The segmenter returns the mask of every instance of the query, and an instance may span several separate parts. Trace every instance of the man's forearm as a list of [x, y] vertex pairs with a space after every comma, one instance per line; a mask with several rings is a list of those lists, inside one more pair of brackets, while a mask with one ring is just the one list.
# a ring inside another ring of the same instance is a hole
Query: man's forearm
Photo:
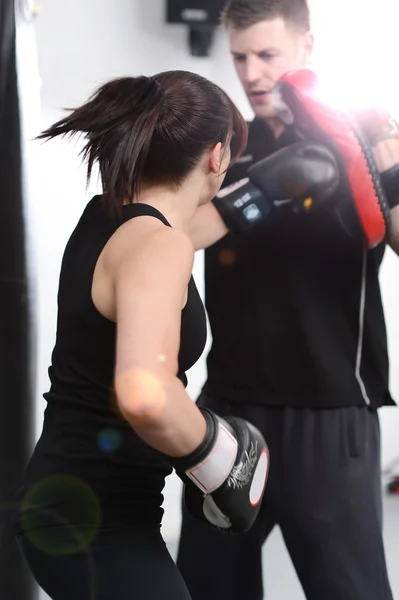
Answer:
[[212, 245], [221, 239], [228, 233], [228, 229], [212, 202], [198, 208], [193, 218], [189, 234], [194, 246], [195, 250], [203, 249]]

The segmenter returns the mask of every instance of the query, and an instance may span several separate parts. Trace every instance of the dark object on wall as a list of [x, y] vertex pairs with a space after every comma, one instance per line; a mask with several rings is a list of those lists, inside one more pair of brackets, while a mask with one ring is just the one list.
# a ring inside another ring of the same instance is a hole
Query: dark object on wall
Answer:
[[399, 494], [399, 477], [398, 473], [399, 465], [399, 456], [396, 456], [388, 465], [384, 470], [382, 474], [385, 481], [387, 481], [386, 487], [387, 493], [392, 494]]
[[19, 552], [14, 537], [10, 519], [13, 509], [12, 498], [32, 448], [34, 403], [33, 366], [31, 343], [31, 326], [26, 259], [24, 213], [23, 203], [19, 105], [18, 98], [16, 63], [14, 0], [1, 0], [0, 5], [0, 231], [0, 599], [33, 600], [37, 597], [37, 589]]
[[388, 493], [393, 494], [399, 494], [399, 476], [394, 476], [389, 482], [387, 486], [387, 489]]
[[186, 24], [188, 27], [188, 42], [191, 56], [205, 57], [209, 56], [215, 33], [220, 21], [220, 14], [227, 0], [167, 0], [167, 22], [175, 24]]

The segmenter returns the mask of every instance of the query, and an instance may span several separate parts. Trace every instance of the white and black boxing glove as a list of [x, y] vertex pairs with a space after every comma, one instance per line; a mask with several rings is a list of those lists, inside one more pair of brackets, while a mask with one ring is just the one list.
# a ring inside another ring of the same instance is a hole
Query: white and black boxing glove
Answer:
[[220, 418], [207, 408], [200, 408], [207, 424], [207, 433], [201, 445], [187, 457], [173, 459], [173, 465], [177, 473], [184, 483], [184, 500], [188, 510], [196, 518], [230, 534], [239, 534], [248, 531], [254, 523], [258, 514], [263, 496], [267, 479], [269, 466], [269, 455], [265, 440], [256, 427], [242, 419], [234, 417]]
[[289, 146], [285, 147], [256, 163], [249, 168], [247, 177], [222, 189], [212, 201], [229, 230], [234, 233], [241, 233], [266, 220], [273, 211], [288, 204], [295, 210], [302, 208], [307, 210], [331, 197], [338, 187], [339, 181], [339, 170], [335, 159], [331, 151], [320, 143], [302, 141]]

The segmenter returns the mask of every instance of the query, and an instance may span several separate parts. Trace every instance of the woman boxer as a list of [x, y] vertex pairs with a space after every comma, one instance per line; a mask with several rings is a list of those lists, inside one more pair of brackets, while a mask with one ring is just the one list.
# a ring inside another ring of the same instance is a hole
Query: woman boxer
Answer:
[[[99, 165], [104, 193], [90, 200], [65, 249], [59, 284], [57, 336], [50, 369], [51, 389], [45, 396], [47, 402], [43, 430], [18, 492], [17, 534], [20, 546], [39, 585], [55, 600], [124, 600], [189, 599], [189, 594], [160, 536], [164, 479], [174, 467], [186, 484], [186, 504], [198, 517], [236, 533], [250, 529], [259, 510], [267, 474], [267, 452], [263, 438], [254, 426], [240, 419], [220, 419], [210, 411], [197, 408], [185, 391], [185, 371], [195, 363], [204, 349], [206, 334], [205, 312], [191, 275], [194, 250], [187, 233], [197, 207], [210, 201], [218, 191], [231, 160], [230, 141], [234, 133], [237, 156], [246, 145], [247, 127], [236, 107], [220, 88], [192, 72], [170, 71], [151, 77], [124, 78], [108, 82], [88, 102], [38, 136], [45, 140], [68, 134], [85, 134], [84, 154], [90, 177], [94, 163]], [[293, 167], [291, 158], [280, 171], [275, 167], [273, 185]]]
[[[239, 153], [246, 144], [246, 124], [235, 106], [221, 89], [198, 75], [176, 70], [151, 77], [123, 78], [106, 83], [85, 104], [38, 136], [45, 140], [67, 134], [84, 134], [87, 140], [84, 151], [89, 177], [95, 162], [99, 165], [104, 193], [89, 202], [65, 249], [59, 284], [57, 337], [50, 367], [51, 390], [44, 395], [47, 403], [43, 430], [18, 492], [17, 536], [22, 550], [37, 582], [53, 600], [125, 599], [148, 600], [165, 597], [182, 600], [190, 597], [160, 535], [162, 489], [175, 461], [185, 473], [184, 458], [202, 449], [218, 419], [199, 410], [185, 391], [185, 372], [198, 360], [204, 348], [207, 333], [204, 309], [191, 275], [194, 251], [186, 231], [197, 207], [211, 200], [218, 191], [230, 162], [230, 139], [235, 133]], [[239, 443], [230, 430], [230, 443], [238, 457]]]

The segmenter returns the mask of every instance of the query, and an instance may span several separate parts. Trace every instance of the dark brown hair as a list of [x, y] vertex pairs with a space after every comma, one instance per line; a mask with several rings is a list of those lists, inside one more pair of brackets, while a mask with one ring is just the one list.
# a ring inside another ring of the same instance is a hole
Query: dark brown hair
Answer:
[[286, 24], [294, 27], [302, 33], [310, 30], [310, 18], [309, 9], [306, 0], [229, 0], [222, 13], [222, 21], [225, 26], [237, 29], [245, 29], [262, 21], [278, 18], [282, 18]]
[[196, 165], [205, 151], [220, 142], [224, 145], [229, 144], [232, 134], [236, 137], [234, 161], [245, 148], [247, 140], [247, 126], [239, 111], [225, 92], [215, 84], [196, 74], [184, 71], [168, 71], [149, 77], [144, 76], [119, 78], [106, 83], [96, 91], [89, 101], [39, 135], [40, 139], [49, 139], [62, 135], [84, 134], [87, 140], [81, 154], [88, 164], [87, 176], [89, 181], [94, 164], [98, 162], [104, 191], [108, 203], [114, 208], [118, 208], [125, 202], [133, 202], [143, 184], [152, 185], [164, 184], [178, 186]]

